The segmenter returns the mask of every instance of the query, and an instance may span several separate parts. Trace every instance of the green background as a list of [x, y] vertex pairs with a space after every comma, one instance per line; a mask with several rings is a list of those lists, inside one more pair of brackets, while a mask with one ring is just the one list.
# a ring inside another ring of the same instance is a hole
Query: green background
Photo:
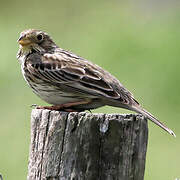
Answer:
[[[150, 0], [148, 1], [136, 0], [138, 1], [102, 0], [97, 1], [75, 0], [33, 1], [13, 0], [0, 1], [0, 112], [0, 173], [2, 173], [5, 180], [17, 180], [26, 179], [29, 149], [30, 135], [30, 115], [31, 111], [30, 104], [37, 104], [42, 105], [46, 104], [33, 94], [31, 90], [26, 84], [21, 74], [20, 66], [16, 58], [16, 54], [18, 50], [17, 40], [20, 32], [25, 29], [32, 28], [40, 29], [49, 33], [60, 47], [67, 49], [98, 64], [113, 74], [133, 93], [136, 98], [145, 108], [156, 116], [176, 132], [177, 138], [174, 138], [155, 125], [149, 122], [149, 138], [145, 176], [145, 180], [173, 180], [180, 177], [180, 113], [179, 109], [180, 105], [180, 60], [180, 2], [171, 0], [161, 1]], [[121, 109], [109, 107], [103, 107], [92, 112], [121, 113], [131, 113]]]

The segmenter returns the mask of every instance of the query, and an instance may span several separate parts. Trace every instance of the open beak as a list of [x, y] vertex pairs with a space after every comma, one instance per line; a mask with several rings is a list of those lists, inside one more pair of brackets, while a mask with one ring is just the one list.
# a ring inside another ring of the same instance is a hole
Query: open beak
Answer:
[[20, 36], [20, 37], [17, 42], [21, 45], [24, 46], [26, 46], [32, 43], [31, 42], [26, 36]]

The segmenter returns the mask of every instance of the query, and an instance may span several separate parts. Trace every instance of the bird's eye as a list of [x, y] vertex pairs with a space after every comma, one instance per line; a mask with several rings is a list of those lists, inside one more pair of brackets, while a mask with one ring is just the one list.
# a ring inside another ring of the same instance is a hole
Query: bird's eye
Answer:
[[38, 33], [37, 38], [40, 42], [43, 38], [43, 35], [42, 34], [39, 34]]

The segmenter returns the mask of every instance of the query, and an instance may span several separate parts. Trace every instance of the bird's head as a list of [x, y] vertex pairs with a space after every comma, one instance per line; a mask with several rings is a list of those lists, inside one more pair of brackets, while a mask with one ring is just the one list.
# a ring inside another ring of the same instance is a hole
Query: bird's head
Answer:
[[53, 41], [48, 34], [42, 31], [33, 29], [29, 29], [20, 33], [20, 38], [19, 36], [18, 42], [20, 46], [20, 49], [24, 51], [31, 51], [33, 50], [39, 52], [47, 52], [52, 50], [57, 47], [55, 43]]

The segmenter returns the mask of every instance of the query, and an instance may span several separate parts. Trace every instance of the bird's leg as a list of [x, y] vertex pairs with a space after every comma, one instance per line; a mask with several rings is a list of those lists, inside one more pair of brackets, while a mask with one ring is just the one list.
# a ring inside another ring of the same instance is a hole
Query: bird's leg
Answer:
[[63, 110], [69, 112], [77, 112], [79, 111], [73, 108], [74, 107], [80, 105], [82, 105], [87, 104], [91, 102], [90, 100], [83, 100], [85, 101], [80, 101], [68, 103], [59, 105], [49, 106], [37, 106], [36, 109], [43, 109], [54, 110], [58, 111]]
[[58, 105], [54, 106], [37, 106], [36, 109], [41, 109], [54, 110], [63, 110], [64, 109], [62, 105]]
[[68, 108], [64, 108], [62, 105], [64, 104], [60, 105], [52, 106], [37, 106], [36, 109], [45, 109], [50, 110], [53, 111], [51, 110], [60, 111], [73, 112], [78, 112], [78, 110]]

